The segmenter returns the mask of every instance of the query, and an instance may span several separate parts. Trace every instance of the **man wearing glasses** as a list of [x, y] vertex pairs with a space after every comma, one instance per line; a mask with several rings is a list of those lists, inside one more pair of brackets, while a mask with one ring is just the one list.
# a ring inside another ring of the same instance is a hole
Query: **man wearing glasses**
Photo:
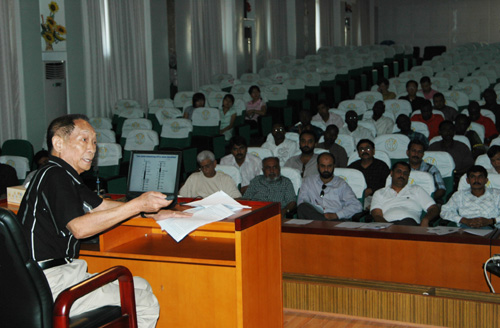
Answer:
[[[418, 185], [414, 184], [408, 184], [408, 181], [411, 169], [409, 164], [405, 162], [397, 162], [392, 166], [391, 175], [392, 181], [390, 186], [381, 189], [374, 193], [371, 208], [371, 215], [376, 222], [390, 222], [399, 225], [419, 225], [427, 227], [429, 223], [439, 215], [440, 210], [428, 193]], [[426, 211], [425, 216], [421, 219], [422, 211]]]
[[304, 179], [298, 197], [298, 216], [300, 219], [321, 220], [344, 220], [349, 219], [356, 214], [362, 211], [362, 205], [348, 184], [341, 178], [334, 175], [335, 159], [333, 155], [329, 153], [322, 153], [317, 158], [317, 169], [319, 174], [311, 175]]

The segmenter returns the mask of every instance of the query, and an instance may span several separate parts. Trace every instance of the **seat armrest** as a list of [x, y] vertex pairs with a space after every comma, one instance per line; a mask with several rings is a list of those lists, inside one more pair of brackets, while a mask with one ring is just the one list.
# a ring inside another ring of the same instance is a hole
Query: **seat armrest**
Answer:
[[53, 321], [53, 326], [58, 328], [65, 327], [69, 327], [69, 318], [70, 308], [76, 300], [105, 285], [115, 280], [119, 281], [120, 296], [122, 312], [122, 315], [128, 315], [129, 319], [129, 327], [137, 328], [136, 310], [134, 286], [132, 274], [126, 267], [120, 266], [115, 266], [65, 290], [58, 296], [54, 304]]

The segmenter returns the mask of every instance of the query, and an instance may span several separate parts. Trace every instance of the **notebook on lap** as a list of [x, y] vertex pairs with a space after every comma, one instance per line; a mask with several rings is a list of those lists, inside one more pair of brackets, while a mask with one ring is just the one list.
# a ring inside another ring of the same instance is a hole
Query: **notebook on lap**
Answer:
[[148, 191], [159, 191], [173, 198], [172, 205], [176, 203], [181, 169], [181, 161], [182, 151], [133, 151], [131, 155], [130, 162], [127, 186], [127, 192], [126, 196], [129, 200], [137, 197]]

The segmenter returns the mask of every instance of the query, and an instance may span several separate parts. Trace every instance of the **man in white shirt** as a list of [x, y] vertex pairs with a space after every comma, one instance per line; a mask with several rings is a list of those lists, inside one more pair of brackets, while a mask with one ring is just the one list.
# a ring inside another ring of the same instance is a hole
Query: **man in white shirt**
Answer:
[[329, 107], [326, 103], [325, 101], [321, 101], [318, 103], [317, 110], [318, 108], [318, 113], [312, 117], [312, 121], [317, 121], [321, 122], [326, 126], [324, 127], [331, 125], [335, 125], [340, 129], [344, 126], [344, 122], [341, 116], [334, 113], [330, 113], [329, 111]]
[[241, 186], [241, 193], [244, 194], [249, 185], [251, 180], [255, 177], [261, 174], [262, 168], [262, 161], [257, 156], [247, 153], [248, 147], [245, 138], [239, 136], [235, 136], [230, 139], [229, 146], [231, 150], [231, 154], [225, 156], [221, 159], [220, 164], [225, 165], [234, 166], [240, 171], [242, 179]]
[[186, 197], [206, 197], [216, 192], [221, 190], [233, 198], [239, 198], [242, 196], [233, 179], [228, 175], [222, 172], [217, 172], [215, 169], [217, 162], [214, 155], [211, 151], [206, 150], [201, 152], [197, 156], [197, 161], [200, 167], [200, 172], [195, 172], [191, 174], [182, 187], [179, 192], [179, 195]]
[[368, 139], [373, 140], [374, 138], [373, 134], [367, 129], [363, 127], [358, 125], [358, 115], [355, 111], [351, 110], [345, 113], [345, 121], [347, 126], [340, 129], [339, 134], [344, 134], [351, 135], [355, 140], [356, 144], [362, 139]]
[[292, 140], [285, 138], [285, 126], [281, 123], [277, 123], [273, 125], [271, 133], [272, 134], [268, 136], [267, 141], [260, 147], [271, 150], [275, 156], [279, 158], [280, 162], [280, 166], [284, 166], [287, 160], [295, 154], [299, 149], [298, 143]]
[[373, 107], [373, 114], [371, 118], [367, 119], [368, 122], [372, 122], [374, 124], [377, 131], [377, 136], [387, 134], [391, 134], [393, 130], [394, 126], [394, 121], [390, 118], [382, 115], [385, 113], [385, 105], [383, 101], [377, 101]]
[[[431, 197], [424, 189], [417, 185], [409, 185], [408, 181], [411, 169], [409, 164], [405, 162], [398, 162], [393, 165], [391, 172], [392, 181], [390, 186], [384, 188], [379, 190], [374, 193], [371, 205], [371, 215], [376, 222], [389, 222], [400, 225], [420, 225], [426, 227], [434, 219], [439, 215], [439, 208]], [[427, 211], [426, 215], [420, 220], [422, 211]]]
[[475, 165], [467, 170], [467, 182], [470, 186], [470, 189], [460, 190], [454, 193], [450, 200], [442, 207], [441, 218], [454, 222], [461, 227], [468, 228], [492, 228], [497, 227], [500, 219], [500, 190], [495, 188], [485, 188], [488, 181], [488, 174], [485, 168], [479, 165]]

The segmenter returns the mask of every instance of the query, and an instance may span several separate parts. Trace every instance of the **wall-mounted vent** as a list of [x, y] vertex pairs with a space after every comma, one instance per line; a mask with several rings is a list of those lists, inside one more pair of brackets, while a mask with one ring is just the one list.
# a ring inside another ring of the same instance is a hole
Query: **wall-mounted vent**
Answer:
[[65, 79], [65, 62], [45, 62], [45, 79], [49, 80], [52, 79]]

